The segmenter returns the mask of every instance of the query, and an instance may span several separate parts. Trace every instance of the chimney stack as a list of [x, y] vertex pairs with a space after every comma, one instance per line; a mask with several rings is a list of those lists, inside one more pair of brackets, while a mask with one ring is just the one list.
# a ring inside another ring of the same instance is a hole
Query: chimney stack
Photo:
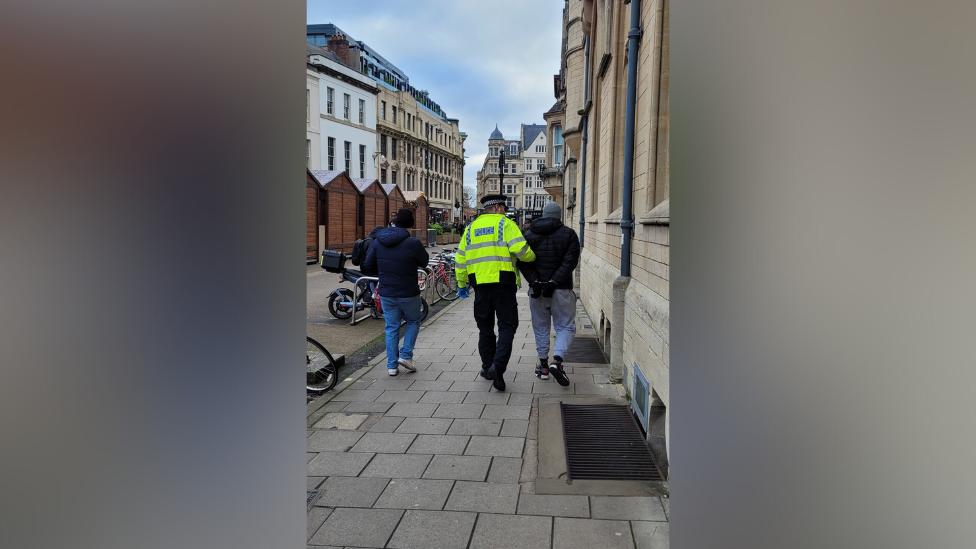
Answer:
[[344, 65], [349, 66], [349, 43], [345, 35], [341, 34], [336, 34], [330, 38], [325, 48], [328, 51], [332, 52], [337, 55]]

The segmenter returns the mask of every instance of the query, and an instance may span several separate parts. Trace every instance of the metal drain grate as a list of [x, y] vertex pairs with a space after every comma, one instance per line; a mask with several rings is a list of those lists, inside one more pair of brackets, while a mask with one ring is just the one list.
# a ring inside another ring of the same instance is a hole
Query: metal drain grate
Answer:
[[663, 479], [629, 407], [617, 405], [575, 405], [560, 403], [561, 409], [567, 460], [567, 479], [620, 480], [639, 480], [662, 481]]
[[562, 358], [564, 362], [571, 363], [585, 363], [608, 364], [607, 360], [600, 345], [598, 340], [593, 338], [582, 338], [576, 337], [573, 340]]
[[310, 509], [313, 503], [318, 496], [322, 490], [307, 490], [307, 510]]

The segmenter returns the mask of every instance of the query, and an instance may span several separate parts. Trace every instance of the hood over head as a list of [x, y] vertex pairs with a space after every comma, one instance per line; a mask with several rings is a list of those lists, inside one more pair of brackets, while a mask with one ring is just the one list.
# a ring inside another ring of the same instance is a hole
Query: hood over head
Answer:
[[408, 230], [400, 227], [388, 227], [379, 232], [376, 237], [376, 241], [387, 247], [392, 247], [397, 245], [410, 236]]

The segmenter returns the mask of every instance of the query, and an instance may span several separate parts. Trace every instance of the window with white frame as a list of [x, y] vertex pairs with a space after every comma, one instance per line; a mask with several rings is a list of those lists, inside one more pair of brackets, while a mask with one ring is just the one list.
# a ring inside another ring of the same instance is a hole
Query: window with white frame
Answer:
[[350, 172], [351, 156], [351, 142], [345, 140], [344, 145], [344, 152], [345, 170], [348, 174]]
[[328, 163], [328, 170], [335, 170], [335, 138], [331, 137], [327, 138], [328, 147], [327, 151]]
[[509, 184], [505, 184], [505, 192], [506, 194], [510, 194], [514, 193], [514, 185]]
[[365, 100], [361, 99], [359, 101], [359, 123], [364, 125], [365, 121]]
[[350, 118], [350, 100], [351, 98], [349, 94], [344, 94], [344, 116], [343, 114], [344, 119], [349, 120]]
[[561, 126], [553, 126], [553, 159], [554, 165], [561, 165], [563, 153], [563, 139]]
[[360, 178], [366, 178], [365, 172], [366, 152], [366, 145], [359, 145], [359, 166]]
[[327, 114], [334, 115], [334, 88], [327, 88]]
[[384, 121], [386, 118], [386, 103], [385, 101], [381, 101], [381, 117]]
[[533, 162], [532, 159], [526, 159], [525, 162], [525, 171], [531, 171]]
[[506, 200], [506, 205], [508, 208], [512, 208], [516, 207], [515, 204], [515, 198], [513, 197], [507, 197]]
[[535, 148], [535, 152], [538, 153], [544, 153], [545, 151], [545, 146], [543, 145], [537, 145]]

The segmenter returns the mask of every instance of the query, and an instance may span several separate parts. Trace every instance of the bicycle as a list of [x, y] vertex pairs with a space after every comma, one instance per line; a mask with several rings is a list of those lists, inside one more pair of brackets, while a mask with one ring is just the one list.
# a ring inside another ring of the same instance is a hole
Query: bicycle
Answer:
[[308, 392], [320, 393], [330, 390], [338, 383], [338, 368], [334, 359], [327, 349], [314, 339], [307, 336], [307, 349], [306, 360], [307, 364], [306, 381], [306, 387]]
[[418, 273], [418, 285], [423, 292], [429, 284], [433, 283], [436, 293], [443, 299], [450, 301], [457, 299], [457, 291], [458, 287], [455, 273], [454, 250], [450, 249], [432, 257], [425, 268]]
[[458, 298], [458, 285], [454, 268], [453, 258], [451, 258], [449, 266], [446, 260], [440, 259], [431, 266], [430, 276], [434, 276], [434, 289], [441, 298], [450, 301], [452, 301]]

